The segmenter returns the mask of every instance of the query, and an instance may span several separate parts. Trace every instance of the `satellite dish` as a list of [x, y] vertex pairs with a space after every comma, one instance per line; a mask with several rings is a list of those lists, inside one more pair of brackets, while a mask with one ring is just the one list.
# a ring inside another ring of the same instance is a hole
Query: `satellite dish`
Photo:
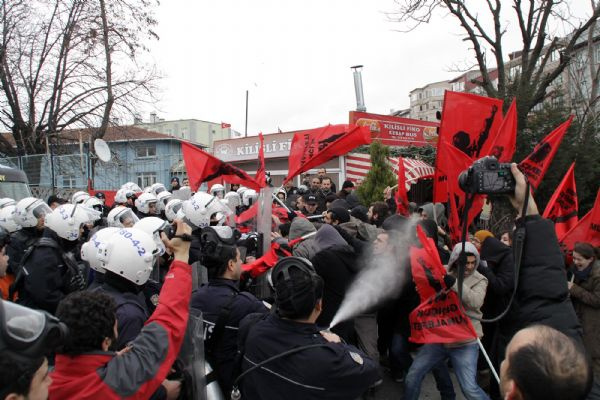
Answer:
[[104, 140], [100, 139], [95, 139], [94, 144], [94, 149], [97, 156], [101, 161], [106, 162], [110, 161], [111, 157], [111, 153], [108, 145]]

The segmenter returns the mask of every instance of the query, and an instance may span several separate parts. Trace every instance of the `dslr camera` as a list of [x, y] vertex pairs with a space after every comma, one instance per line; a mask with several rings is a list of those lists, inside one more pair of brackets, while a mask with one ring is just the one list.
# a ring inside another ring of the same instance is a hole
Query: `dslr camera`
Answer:
[[474, 162], [473, 165], [459, 175], [458, 182], [460, 187], [465, 193], [494, 195], [509, 194], [514, 194], [516, 183], [511, 171], [511, 167], [510, 163], [500, 163], [494, 156], [486, 156]]

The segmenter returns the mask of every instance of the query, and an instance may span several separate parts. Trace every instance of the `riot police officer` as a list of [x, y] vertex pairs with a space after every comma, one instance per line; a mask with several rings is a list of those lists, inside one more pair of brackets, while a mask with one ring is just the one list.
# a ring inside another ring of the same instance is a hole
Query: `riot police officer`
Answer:
[[227, 394], [231, 390], [234, 359], [237, 353], [237, 341], [238, 325], [242, 318], [251, 313], [264, 313], [268, 311], [265, 305], [250, 293], [239, 291], [239, 280], [241, 273], [241, 265], [240, 252], [236, 245], [239, 233], [227, 226], [204, 227], [200, 232], [201, 258], [202, 264], [208, 269], [209, 279], [208, 284], [203, 285], [193, 292], [191, 302], [191, 308], [201, 310], [205, 325], [205, 354], [215, 373], [223, 392]]
[[18, 302], [28, 307], [45, 310], [53, 314], [58, 304], [66, 294], [79, 290], [83, 290], [86, 286], [85, 273], [77, 262], [73, 253], [77, 249], [78, 241], [83, 230], [83, 225], [100, 217], [100, 213], [95, 210], [79, 205], [63, 204], [45, 216], [45, 228], [41, 237], [23, 257], [23, 264], [15, 282], [15, 287], [19, 292]]
[[242, 373], [235, 381], [241, 383], [242, 397], [246, 399], [264, 400], [271, 399], [355, 399], [380, 380], [377, 364], [355, 347], [342, 343], [338, 335], [325, 331], [320, 331], [315, 322], [322, 309], [323, 282], [307, 259], [296, 257], [286, 257], [277, 262], [271, 275], [275, 293], [276, 312], [264, 317], [248, 316], [241, 322], [239, 331]]

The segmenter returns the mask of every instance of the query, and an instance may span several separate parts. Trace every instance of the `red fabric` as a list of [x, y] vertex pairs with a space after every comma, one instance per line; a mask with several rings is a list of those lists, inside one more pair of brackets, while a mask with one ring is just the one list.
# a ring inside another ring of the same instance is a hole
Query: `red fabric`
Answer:
[[275, 265], [280, 258], [292, 256], [292, 254], [290, 245], [276, 242], [272, 242], [270, 250], [264, 255], [251, 263], [242, 265], [242, 270], [249, 273], [251, 277], [257, 277]]
[[600, 190], [599, 188], [593, 208], [569, 231], [559, 240], [568, 250], [572, 250], [576, 242], [586, 242], [591, 244], [596, 247], [600, 246]]
[[554, 157], [563, 138], [573, 119], [573, 115], [570, 118], [550, 133], [539, 143], [535, 147], [532, 153], [526, 158], [519, 163], [519, 168], [527, 177], [532, 187], [536, 189], [539, 185]]
[[517, 123], [517, 117], [516, 100], [513, 100], [504, 118], [496, 136], [492, 139], [489, 152], [485, 154], [494, 156], [501, 162], [510, 162], [516, 149]]
[[246, 186], [257, 191], [264, 187], [264, 182], [262, 185], [244, 171], [209, 154], [189, 143], [182, 141], [182, 149], [185, 165], [192, 190], [197, 191], [201, 183], [205, 181], [210, 181], [219, 177], [225, 182], [239, 184]]
[[221, 128], [223, 129], [230, 128], [231, 126], [231, 124], [227, 123], [221, 122]]
[[258, 202], [257, 202], [252, 205], [252, 206], [235, 217], [235, 223], [237, 224], [241, 224], [253, 218], [257, 215], [258, 209]]
[[449, 207], [448, 222], [448, 229], [452, 244], [458, 243], [460, 241], [462, 233], [460, 227], [460, 219], [457, 206], [454, 195], [450, 195], [448, 203]]
[[502, 122], [502, 100], [484, 97], [468, 93], [462, 93], [446, 91], [445, 95], [437, 148], [436, 169], [434, 180], [434, 202], [446, 202], [449, 190], [446, 183], [450, 181], [447, 170], [453, 167], [447, 165], [442, 168], [448, 157], [446, 153], [450, 147], [460, 150], [470, 161], [469, 165], [475, 160], [490, 153], [492, 142], [496, 136]]
[[95, 196], [96, 193], [100, 192], [104, 193], [105, 197], [105, 205], [109, 207], [111, 207], [114, 203], [114, 198], [116, 194], [117, 191], [107, 190], [95, 190], [91, 189], [93, 190], [88, 190], [88, 194], [91, 196]]
[[259, 133], [259, 143], [260, 141], [259, 150], [259, 165], [255, 177], [256, 182], [263, 186], [262, 187], [266, 186], [266, 170], [265, 166], [264, 145], [264, 138], [262, 133]]
[[[131, 380], [126, 376], [121, 376], [118, 382], [121, 388], [111, 388], [102, 380], [98, 371], [106, 369], [105, 377], [114, 378], [116, 374], [130, 373], [136, 377], [142, 372], [134, 370], [139, 366], [141, 355], [136, 352], [136, 347], [120, 356], [109, 354], [86, 354], [73, 357], [57, 353], [55, 370], [50, 374], [53, 381], [49, 390], [49, 399], [149, 399], [169, 373], [173, 363], [178, 356], [188, 322], [190, 300], [192, 287], [191, 280], [191, 266], [180, 261], [173, 261], [160, 293], [160, 303], [145, 325], [158, 324], [167, 334], [167, 343], [161, 342], [156, 330], [142, 330], [141, 335], [152, 335], [157, 348], [153, 349], [159, 356], [164, 352], [160, 365], [145, 365], [149, 369], [156, 369], [157, 373], [138, 388], [133, 388]], [[126, 391], [130, 391], [135, 389], [133, 396], [125, 396]], [[146, 348], [139, 351], [150, 351]]]
[[412, 247], [410, 252], [412, 276], [421, 299], [421, 303], [410, 315], [411, 334], [410, 341], [417, 343], [453, 343], [478, 338], [469, 318], [461, 311], [457, 294], [445, 285], [443, 278], [446, 272], [442, 265], [435, 245], [432, 239], [427, 238], [421, 227], [417, 225], [417, 234], [423, 248]]
[[288, 162], [289, 168], [288, 176], [285, 178], [284, 183], [301, 173], [324, 163], [334, 157], [346, 154], [357, 147], [371, 142], [370, 127], [360, 127], [353, 125], [327, 125], [327, 126], [310, 130], [302, 131], [295, 134], [293, 138]]
[[404, 161], [401, 155], [398, 159], [398, 185], [396, 195], [397, 213], [409, 217], [409, 204], [406, 187], [406, 176], [405, 172]]
[[563, 236], [578, 223], [578, 200], [576, 190], [574, 171], [575, 162], [569, 169], [548, 203], [542, 217], [550, 219], [555, 223], [555, 230], [558, 238]]

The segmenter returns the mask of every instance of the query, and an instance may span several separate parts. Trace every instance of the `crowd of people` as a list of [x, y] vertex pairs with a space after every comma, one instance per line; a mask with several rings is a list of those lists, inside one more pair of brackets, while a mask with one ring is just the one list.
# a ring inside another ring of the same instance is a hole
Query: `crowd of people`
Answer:
[[[383, 378], [402, 383], [396, 398], [418, 399], [425, 376], [432, 371], [442, 400], [456, 397], [450, 370], [454, 373], [465, 399], [573, 399], [600, 398], [600, 278], [599, 250], [588, 243], [577, 243], [571, 254], [565, 254], [558, 244], [551, 221], [542, 218], [518, 168], [512, 165], [517, 187], [511, 198], [515, 214], [514, 225], [502, 231], [475, 230], [463, 243], [452, 243], [447, 230], [447, 212], [443, 204], [410, 204], [410, 218], [397, 214], [393, 191], [387, 188], [380, 201], [364, 205], [355, 191], [361, 182], [343, 181], [339, 192], [324, 168], [313, 176], [303, 176], [297, 188], [290, 181], [274, 192], [271, 232], [257, 232], [250, 221], [234, 222], [259, 201], [259, 193], [243, 186], [214, 184], [207, 192], [192, 193], [186, 182], [173, 177], [169, 187], [159, 183], [143, 189], [130, 182], [117, 191], [109, 208], [104, 193], [75, 192], [68, 201], [57, 196], [0, 201], [0, 399], [174, 399], [197, 398], [198, 389], [216, 398], [273, 399], [340, 399], [377, 398]], [[410, 313], [422, 303], [411, 275], [409, 248], [421, 247], [416, 234], [418, 225], [432, 241], [447, 272], [438, 293], [457, 292], [478, 337], [467, 340], [417, 345], [411, 341]], [[376, 268], [383, 259], [390, 260], [406, 279], [398, 282], [393, 294], [364, 311], [331, 326], [350, 288], [366, 268]], [[246, 266], [261, 261], [263, 240], [277, 244], [277, 257], [267, 271], [255, 277]], [[198, 371], [198, 363], [184, 343], [202, 347], [205, 367]], [[201, 321], [202, 333], [195, 336], [191, 320]], [[515, 230], [523, 233], [524, 238], [514, 238]]]

